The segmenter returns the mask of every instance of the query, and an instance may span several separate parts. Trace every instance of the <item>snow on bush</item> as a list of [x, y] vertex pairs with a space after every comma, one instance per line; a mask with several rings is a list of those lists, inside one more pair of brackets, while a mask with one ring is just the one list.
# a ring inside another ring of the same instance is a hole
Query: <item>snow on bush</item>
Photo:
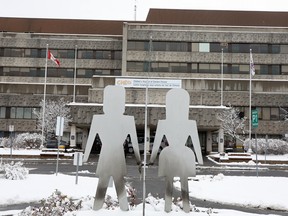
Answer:
[[37, 133], [23, 133], [18, 135], [17, 135], [15, 139], [14, 138], [13, 148], [20, 149], [18, 148], [31, 149], [39, 149], [41, 145], [42, 141], [42, 135]]
[[6, 138], [0, 138], [0, 146], [2, 146], [6, 148], [10, 148], [11, 146], [11, 141], [13, 149], [18, 149], [22, 148], [27, 149], [39, 149], [41, 145], [42, 141], [42, 135], [37, 133], [21, 133], [23, 134], [18, 134], [14, 139]]
[[13, 180], [22, 180], [26, 178], [29, 173], [28, 169], [24, 167], [22, 162], [16, 162], [15, 164], [13, 160], [10, 164], [8, 163], [4, 164], [0, 164], [0, 172], [3, 172], [4, 170], [4, 175], [6, 179]]
[[10, 148], [11, 141], [10, 143], [11, 139], [5, 137], [1, 137], [3, 138], [0, 138], [0, 146], [2, 147], [6, 147], [4, 148], [9, 147]]
[[[288, 152], [288, 144], [286, 141], [277, 139], [268, 139], [266, 144], [266, 139], [257, 139], [257, 150], [257, 154], [265, 154], [265, 150], [266, 152], [266, 154], [271, 154], [278, 155], [287, 154]], [[256, 153], [256, 140], [252, 138], [251, 143], [251, 147], [253, 152]], [[243, 145], [245, 151], [248, 151], [249, 145], [249, 139], [247, 141], [246, 139]]]
[[75, 202], [70, 198], [69, 198], [65, 195], [63, 195], [60, 191], [56, 190], [53, 194], [46, 199], [41, 200], [41, 205], [38, 207], [32, 207], [30, 206], [23, 210], [19, 215], [20, 216], [32, 216], [30, 215], [37, 216], [51, 216], [49, 215], [61, 216], [65, 215], [68, 212], [73, 212], [78, 210], [81, 209], [82, 205], [82, 200]]
[[[163, 211], [163, 206], [165, 206], [165, 201], [162, 197], [161, 199], [157, 197], [158, 198], [156, 198], [149, 193], [146, 199], [145, 198], [146, 203], [150, 204], [154, 209], [156, 211]], [[178, 212], [183, 210], [183, 204], [182, 199], [178, 197], [177, 199], [173, 198], [172, 206], [171, 211], [174, 212]], [[194, 205], [192, 205], [189, 201], [190, 208], [190, 212], [203, 212], [207, 213], [207, 215], [214, 213], [213, 209], [209, 208], [204, 211], [199, 209]]]

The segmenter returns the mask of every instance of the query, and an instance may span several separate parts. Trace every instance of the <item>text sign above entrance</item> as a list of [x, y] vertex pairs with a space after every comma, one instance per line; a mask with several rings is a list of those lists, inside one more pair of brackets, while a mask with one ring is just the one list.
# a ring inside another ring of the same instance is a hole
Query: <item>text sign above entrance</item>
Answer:
[[252, 126], [253, 128], [257, 128], [258, 126], [258, 110], [252, 110], [252, 117], [251, 115], [252, 121]]
[[126, 87], [137, 88], [146, 88], [147, 83], [146, 83], [148, 80], [148, 88], [180, 88], [182, 87], [182, 83], [181, 80], [160, 79], [138, 79], [120, 78], [116, 78], [115, 81], [115, 85]]

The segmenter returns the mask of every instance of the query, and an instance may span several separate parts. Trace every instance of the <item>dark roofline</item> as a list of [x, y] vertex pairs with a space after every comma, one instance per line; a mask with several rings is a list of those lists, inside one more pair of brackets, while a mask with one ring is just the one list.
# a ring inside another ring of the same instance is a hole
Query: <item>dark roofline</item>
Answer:
[[[187, 10], [165, 9], [150, 9], [147, 18], [145, 22], [137, 21], [137, 23], [158, 24], [173, 24], [196, 25], [214, 25], [237, 26], [258, 26], [281, 27], [288, 27], [288, 12], [270, 12], [248, 11], [230, 11], [208, 10]], [[113, 35], [123, 35], [123, 22], [135, 23], [135, 21], [86, 20], [72, 19], [55, 19], [33, 18], [12, 18], [0, 17], [0, 31], [9, 32], [22, 32], [45, 33], [72, 34], [90, 34]]]
[[288, 12], [279, 12], [257, 11], [236, 11], [214, 10], [188, 10], [166, 9], [150, 9], [145, 23], [156, 24], [173, 24], [196, 25], [215, 25], [238, 26], [255, 26], [284, 27], [288, 27]]
[[87, 20], [65, 19], [56, 19], [34, 18], [0, 18], [0, 31], [9, 32], [22, 32], [45, 33], [73, 34], [91, 34], [114, 35], [122, 35], [124, 21], [119, 21], [97, 20]]

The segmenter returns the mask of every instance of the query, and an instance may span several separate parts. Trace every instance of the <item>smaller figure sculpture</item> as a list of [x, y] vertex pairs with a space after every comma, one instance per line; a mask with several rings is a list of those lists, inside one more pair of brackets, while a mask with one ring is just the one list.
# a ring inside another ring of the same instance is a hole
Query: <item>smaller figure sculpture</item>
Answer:
[[96, 174], [99, 178], [93, 209], [98, 210], [102, 208], [110, 178], [112, 177], [114, 181], [117, 194], [120, 206], [121, 209], [125, 211], [129, 210], [125, 186], [125, 182], [124, 177], [127, 173], [123, 144], [129, 133], [137, 163], [141, 162], [137, 137], [134, 116], [129, 116], [123, 115], [125, 108], [125, 89], [121, 86], [107, 86], [104, 90], [103, 107], [104, 115], [94, 115], [92, 121], [90, 131], [88, 138], [83, 161], [86, 162], [90, 154], [93, 143], [97, 133], [102, 143], [102, 146], [97, 167]]
[[192, 177], [196, 176], [196, 168], [194, 151], [185, 145], [190, 135], [195, 153], [199, 164], [203, 164], [201, 149], [196, 122], [193, 120], [188, 120], [189, 116], [189, 95], [187, 91], [183, 89], [172, 89], [167, 92], [166, 99], [166, 120], [159, 120], [156, 131], [154, 143], [150, 160], [150, 164], [153, 164], [158, 152], [159, 146], [164, 135], [165, 135], [169, 145], [162, 150], [159, 156], [159, 166], [158, 175], [165, 177], [166, 184], [165, 197], [165, 212], [171, 212], [173, 188], [173, 177], [180, 177], [182, 198], [183, 202], [183, 209], [186, 213], [190, 211], [189, 200], [188, 177]]

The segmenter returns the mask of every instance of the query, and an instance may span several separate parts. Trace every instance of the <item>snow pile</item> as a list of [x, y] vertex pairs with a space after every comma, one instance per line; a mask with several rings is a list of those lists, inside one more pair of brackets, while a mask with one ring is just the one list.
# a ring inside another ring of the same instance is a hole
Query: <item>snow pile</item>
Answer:
[[[257, 208], [266, 209], [271, 209], [284, 211], [288, 211], [288, 188], [284, 185], [288, 185], [288, 178], [280, 177], [242, 177], [224, 176], [223, 174], [219, 174], [215, 176], [211, 175], [200, 175], [194, 178], [191, 178], [189, 182], [189, 192], [190, 196], [200, 199], [215, 202], [220, 202], [226, 204], [238, 206]], [[180, 181], [175, 182], [175, 187], [180, 191]]]

